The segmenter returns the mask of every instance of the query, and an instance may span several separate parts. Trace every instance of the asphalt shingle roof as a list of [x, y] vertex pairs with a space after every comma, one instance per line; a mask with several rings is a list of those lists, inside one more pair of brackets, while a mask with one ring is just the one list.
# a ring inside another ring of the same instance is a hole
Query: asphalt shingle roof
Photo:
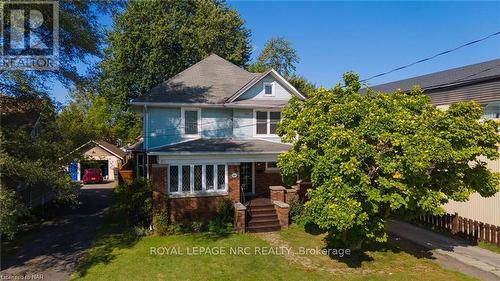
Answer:
[[201, 61], [195, 64], [154, 88], [144, 96], [133, 99], [132, 102], [158, 102], [181, 103], [196, 103], [219, 104], [223, 103], [245, 85], [255, 78], [262, 74], [256, 73], [251, 73], [214, 54], [212, 54]]
[[399, 89], [404, 92], [410, 91], [415, 84], [426, 90], [427, 90], [469, 83], [475, 81], [479, 81], [500, 76], [500, 59], [496, 59], [488, 61], [442, 71], [429, 74], [392, 82], [369, 87], [374, 90], [384, 92], [391, 92]]
[[206, 139], [201, 138], [194, 140], [166, 146], [150, 150], [150, 152], [163, 152], [179, 154], [201, 154], [208, 153], [206, 154], [225, 153], [279, 153], [287, 151], [291, 148], [291, 145], [263, 140], [255, 139], [250, 140], [232, 139], [222, 139], [218, 138]]
[[124, 158], [126, 154], [125, 152], [116, 146], [112, 144], [102, 140], [98, 140], [94, 142], [103, 147], [117, 156], [121, 158]]

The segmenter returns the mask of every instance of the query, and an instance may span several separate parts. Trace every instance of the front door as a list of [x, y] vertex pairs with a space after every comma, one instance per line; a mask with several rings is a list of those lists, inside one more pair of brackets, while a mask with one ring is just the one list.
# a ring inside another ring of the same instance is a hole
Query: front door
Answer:
[[243, 162], [245, 163], [240, 163], [240, 186], [244, 193], [247, 194], [252, 194], [254, 193], [253, 188], [253, 163], [249, 162]]

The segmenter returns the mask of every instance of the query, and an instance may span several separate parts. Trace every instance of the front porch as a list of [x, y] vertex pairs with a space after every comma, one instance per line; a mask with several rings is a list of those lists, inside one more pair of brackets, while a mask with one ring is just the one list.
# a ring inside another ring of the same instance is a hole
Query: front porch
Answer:
[[[282, 178], [277, 167], [277, 156], [288, 149], [290, 145], [262, 140], [206, 139], [198, 139], [152, 150], [146, 154], [156, 158], [155, 164], [150, 167], [150, 177], [153, 183], [155, 198], [164, 198], [160, 200], [155, 200], [154, 208], [158, 210], [166, 210], [171, 222], [183, 223], [187, 221], [198, 220], [206, 223], [215, 216], [218, 204], [227, 197], [235, 204], [237, 210], [245, 210], [236, 217], [235, 228], [240, 231], [251, 230], [276, 230], [288, 226], [288, 206], [285, 202], [285, 198], [280, 199], [273, 197], [270, 187], [283, 186]], [[281, 205], [275, 205], [279, 201]]]

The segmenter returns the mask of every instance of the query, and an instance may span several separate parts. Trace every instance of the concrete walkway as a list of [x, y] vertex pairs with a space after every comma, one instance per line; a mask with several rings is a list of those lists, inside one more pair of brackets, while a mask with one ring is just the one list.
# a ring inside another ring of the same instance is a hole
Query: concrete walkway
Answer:
[[80, 198], [82, 205], [72, 212], [46, 223], [14, 254], [1, 261], [0, 280], [49, 280], [53, 281], [68, 280], [89, 247], [103, 218], [104, 212], [109, 205], [115, 183], [84, 185], [80, 190]]
[[405, 222], [394, 220], [388, 220], [388, 231], [395, 235], [399, 236], [439, 254], [448, 256], [462, 263], [467, 266], [473, 267], [488, 274], [481, 277], [481, 279], [488, 280], [500, 280], [500, 254], [495, 253], [457, 240], [413, 225]]

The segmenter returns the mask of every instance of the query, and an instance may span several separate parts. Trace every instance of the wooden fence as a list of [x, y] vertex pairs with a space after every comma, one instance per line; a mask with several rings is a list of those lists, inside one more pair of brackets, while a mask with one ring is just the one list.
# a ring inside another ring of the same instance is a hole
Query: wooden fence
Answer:
[[483, 241], [495, 244], [500, 247], [500, 226], [492, 225], [474, 220], [469, 219], [458, 216], [458, 212], [454, 214], [447, 214], [442, 216], [426, 215], [420, 217], [419, 221], [430, 226], [449, 231], [453, 234], [460, 234], [478, 241]]

